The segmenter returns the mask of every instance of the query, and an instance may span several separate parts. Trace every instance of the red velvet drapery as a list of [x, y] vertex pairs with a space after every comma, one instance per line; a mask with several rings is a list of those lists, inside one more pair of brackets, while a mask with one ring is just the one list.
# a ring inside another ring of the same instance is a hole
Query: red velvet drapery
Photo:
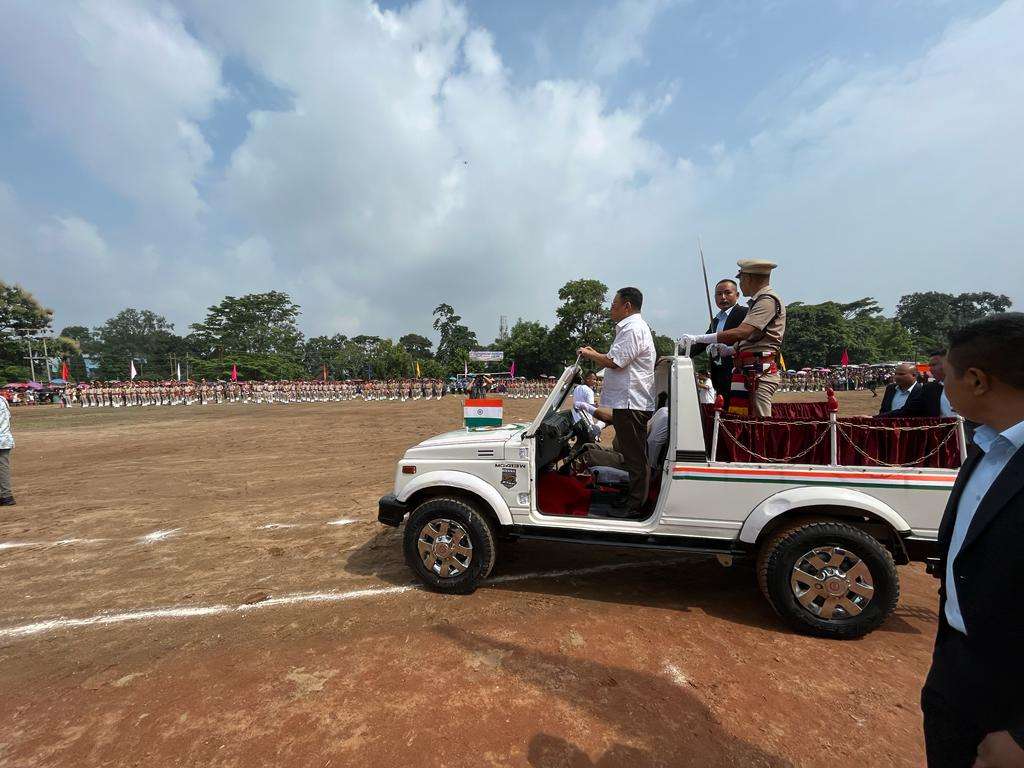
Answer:
[[[961, 464], [955, 419], [921, 418], [882, 419], [866, 417], [839, 417], [838, 464], [845, 466], [881, 467], [890, 464], [912, 464], [928, 454], [927, 459], [911, 466], [955, 469]], [[831, 457], [828, 430], [827, 403], [785, 403], [773, 405], [773, 417], [769, 419], [744, 418], [739, 420], [723, 415], [717, 457], [719, 461], [762, 462], [769, 460], [782, 463], [829, 465]], [[714, 417], [714, 406], [702, 406], [706, 444], [710, 452]], [[808, 425], [808, 421], [825, 423]], [[922, 430], [925, 426], [938, 428]]]

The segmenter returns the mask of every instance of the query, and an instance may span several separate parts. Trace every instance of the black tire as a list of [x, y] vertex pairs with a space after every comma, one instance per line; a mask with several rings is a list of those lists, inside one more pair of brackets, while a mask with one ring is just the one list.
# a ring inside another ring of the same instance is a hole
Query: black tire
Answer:
[[[761, 590], [777, 613], [801, 633], [836, 639], [852, 639], [866, 635], [884, 622], [897, 606], [900, 591], [899, 578], [891, 553], [873, 536], [853, 526], [833, 521], [813, 521], [782, 529], [765, 542], [758, 555], [757, 576]], [[828, 564], [838, 571], [832, 578], [825, 578], [831, 571], [816, 568], [815, 562], [825, 563], [823, 556], [809, 561], [805, 556], [819, 549], [830, 552]], [[830, 593], [828, 589], [843, 590], [844, 585], [853, 585], [849, 591]], [[866, 566], [868, 579], [864, 580], [864, 570], [856, 561]], [[799, 573], [795, 569], [799, 561], [804, 566]], [[866, 595], [868, 580], [872, 589]]]
[[[407, 564], [430, 589], [444, 593], [469, 594], [490, 574], [496, 559], [495, 535], [486, 517], [470, 504], [458, 498], [432, 498], [422, 503], [411, 513], [405, 526], [403, 548]], [[435, 550], [431, 552], [433, 559], [421, 552], [421, 537], [429, 541], [451, 546], [448, 556], [439, 558]], [[443, 536], [457, 537], [461, 528], [462, 540], [451, 542], [444, 541]], [[455, 574], [445, 573], [446, 563], [459, 569]], [[464, 553], [467, 548], [472, 552], [468, 557]], [[461, 547], [461, 552], [454, 548]]]

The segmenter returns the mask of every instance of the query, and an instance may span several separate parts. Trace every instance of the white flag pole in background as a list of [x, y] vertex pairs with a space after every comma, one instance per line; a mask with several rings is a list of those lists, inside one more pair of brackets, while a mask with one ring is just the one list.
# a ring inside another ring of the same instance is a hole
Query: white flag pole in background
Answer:
[[134, 361], [133, 358], [130, 362], [130, 380], [134, 380], [137, 375], [137, 371], [134, 365]]
[[177, 381], [181, 382], [181, 372], [180, 363], [177, 363], [177, 369], [176, 373]]

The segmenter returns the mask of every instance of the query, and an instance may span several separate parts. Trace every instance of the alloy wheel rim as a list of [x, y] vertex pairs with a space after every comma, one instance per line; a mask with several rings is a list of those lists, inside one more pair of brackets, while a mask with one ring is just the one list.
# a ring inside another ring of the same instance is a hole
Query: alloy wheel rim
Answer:
[[417, 545], [419, 554], [425, 567], [442, 578], [452, 578], [465, 572], [473, 560], [473, 548], [471, 540], [465, 528], [457, 521], [445, 518], [439, 518], [429, 522], [421, 530]]
[[796, 561], [791, 576], [790, 585], [797, 602], [807, 611], [818, 618], [828, 620], [840, 620], [853, 618], [862, 613], [874, 597], [875, 591], [872, 574], [863, 560], [851, 551], [838, 546], [821, 546], [808, 551]]

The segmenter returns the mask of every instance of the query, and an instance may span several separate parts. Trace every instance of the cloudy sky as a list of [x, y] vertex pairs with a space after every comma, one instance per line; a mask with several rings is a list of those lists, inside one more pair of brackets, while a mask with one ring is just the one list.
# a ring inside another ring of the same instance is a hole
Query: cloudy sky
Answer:
[[646, 294], [645, 313], [656, 330], [674, 334], [703, 326], [707, 318], [695, 244], [702, 235], [713, 276], [732, 274], [736, 258], [765, 257], [781, 263], [775, 282], [787, 300], [848, 300], [872, 294], [891, 310], [901, 294], [919, 290], [997, 290], [1024, 304], [1024, 0], [837, 0], [833, 2], [636, 0], [479, 0], [244, 2], [0, 1], [0, 279], [22, 283], [56, 311], [55, 325], [97, 324], [125, 306], [154, 309], [183, 331], [223, 295], [283, 289], [301, 305], [307, 334], [426, 332], [437, 303], [451, 302], [485, 341], [495, 336], [500, 315], [552, 321], [558, 287], [570, 278], [597, 277], [611, 286], [638, 285]]

